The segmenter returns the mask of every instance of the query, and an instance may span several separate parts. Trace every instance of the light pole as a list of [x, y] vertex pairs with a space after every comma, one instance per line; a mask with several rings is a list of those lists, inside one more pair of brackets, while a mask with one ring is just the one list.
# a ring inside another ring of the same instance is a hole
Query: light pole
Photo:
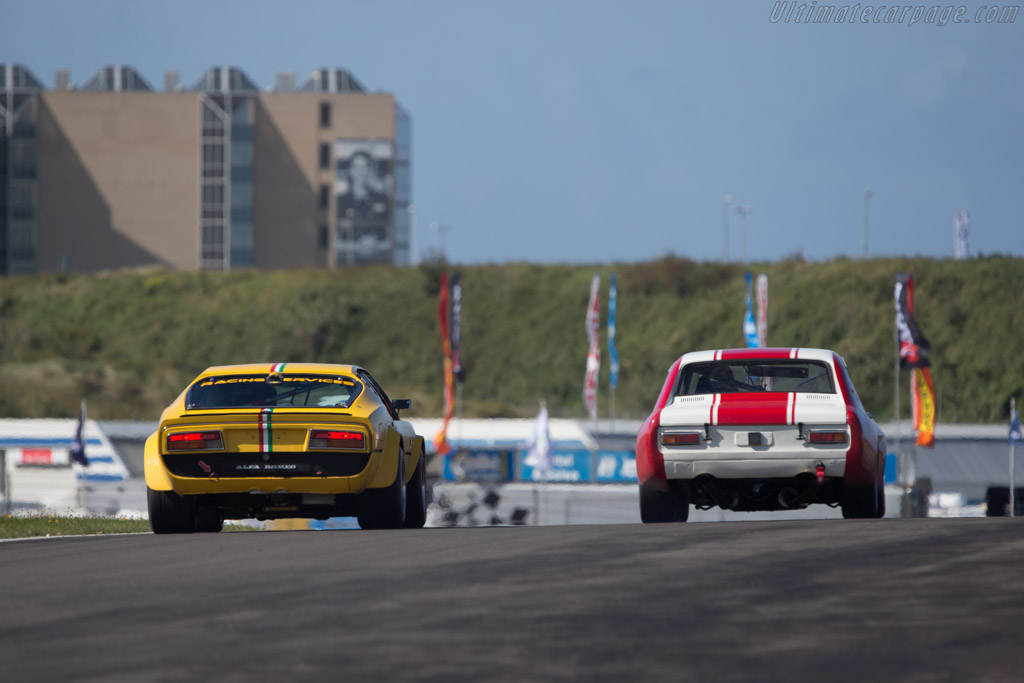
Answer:
[[734, 201], [732, 196], [726, 195], [723, 199], [722, 226], [723, 238], [723, 263], [729, 263], [729, 207]]
[[868, 243], [869, 211], [869, 200], [873, 195], [872, 190], [868, 189], [864, 193], [863, 220], [862, 243], [862, 260], [866, 260], [868, 257]]
[[431, 230], [438, 234], [440, 249], [440, 258], [442, 263], [446, 263], [445, 248], [445, 233], [452, 229], [452, 224], [435, 222], [431, 224]]
[[752, 208], [753, 207], [736, 205], [735, 209], [736, 213], [740, 215], [741, 219], [741, 252], [742, 262], [745, 264], [747, 260], [746, 257], [746, 217], [754, 212]]

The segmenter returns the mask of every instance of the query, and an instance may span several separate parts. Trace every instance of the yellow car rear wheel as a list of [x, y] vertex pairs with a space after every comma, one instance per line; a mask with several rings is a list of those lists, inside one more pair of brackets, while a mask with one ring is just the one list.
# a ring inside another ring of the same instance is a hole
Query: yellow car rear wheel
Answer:
[[150, 526], [155, 534], [192, 533], [196, 526], [196, 516], [194, 502], [191, 498], [181, 496], [172, 491], [156, 491], [147, 487], [147, 498]]
[[207, 507], [199, 507], [196, 512], [195, 519], [195, 532], [220, 532], [223, 527], [223, 514], [219, 509]]
[[421, 450], [414, 473], [407, 486], [405, 519], [404, 528], [422, 528], [426, 520], [426, 486], [425, 463], [425, 453]]
[[368, 489], [359, 495], [359, 509], [357, 517], [361, 529], [397, 529], [403, 526], [407, 502], [406, 495], [404, 456], [403, 450], [399, 448], [397, 457], [398, 464], [394, 481], [384, 489]]

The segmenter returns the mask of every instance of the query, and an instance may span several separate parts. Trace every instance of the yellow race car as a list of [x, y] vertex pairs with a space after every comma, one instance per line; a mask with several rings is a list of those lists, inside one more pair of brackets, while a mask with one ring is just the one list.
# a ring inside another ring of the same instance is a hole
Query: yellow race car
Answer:
[[224, 519], [330, 518], [340, 516], [357, 516], [361, 528], [422, 528], [426, 518], [425, 440], [398, 413], [412, 404], [408, 399], [391, 400], [366, 369], [348, 365], [301, 363], [213, 366], [199, 375], [162, 414], [157, 431], [145, 442], [145, 467], [150, 525], [155, 533], [220, 532]]

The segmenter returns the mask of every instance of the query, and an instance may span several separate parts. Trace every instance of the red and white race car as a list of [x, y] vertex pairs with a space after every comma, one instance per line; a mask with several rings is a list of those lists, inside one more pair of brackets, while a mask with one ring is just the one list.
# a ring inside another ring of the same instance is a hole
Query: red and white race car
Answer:
[[812, 504], [841, 505], [844, 518], [881, 518], [885, 512], [884, 484], [885, 436], [860, 402], [843, 359], [833, 351], [801, 348], [772, 348], [703, 351], [684, 354], [671, 367], [655, 406], [637, 436], [636, 459], [642, 522], [686, 522], [691, 504], [702, 510], [716, 506], [733, 511], [773, 511], [805, 508]]

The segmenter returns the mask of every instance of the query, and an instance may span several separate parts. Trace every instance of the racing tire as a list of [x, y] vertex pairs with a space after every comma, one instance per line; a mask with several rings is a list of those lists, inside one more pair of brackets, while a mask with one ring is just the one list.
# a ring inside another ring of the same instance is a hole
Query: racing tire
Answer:
[[841, 502], [842, 514], [845, 519], [866, 519], [879, 517], [878, 510], [878, 495], [877, 486], [847, 489]]
[[404, 472], [404, 451], [399, 447], [398, 456], [398, 464], [395, 479], [390, 485], [382, 489], [368, 489], [360, 494], [361, 504], [357, 516], [358, 523], [362, 529], [400, 529], [403, 525], [407, 502]]
[[181, 496], [172, 491], [155, 491], [147, 487], [147, 499], [151, 529], [156, 534], [192, 533], [196, 527], [196, 515], [194, 501], [190, 498]]
[[206, 507], [199, 507], [196, 512], [195, 519], [195, 531], [202, 533], [216, 533], [222, 531], [223, 525], [223, 515], [219, 509]]
[[673, 490], [671, 484], [668, 491], [658, 491], [639, 485], [639, 492], [641, 520], [644, 524], [661, 523], [686, 522], [688, 518], [689, 504], [687, 497], [681, 491]]
[[406, 487], [406, 504], [405, 517], [403, 525], [406, 528], [422, 528], [426, 522], [427, 500], [425, 465], [425, 453], [421, 450], [415, 470], [412, 477]]

